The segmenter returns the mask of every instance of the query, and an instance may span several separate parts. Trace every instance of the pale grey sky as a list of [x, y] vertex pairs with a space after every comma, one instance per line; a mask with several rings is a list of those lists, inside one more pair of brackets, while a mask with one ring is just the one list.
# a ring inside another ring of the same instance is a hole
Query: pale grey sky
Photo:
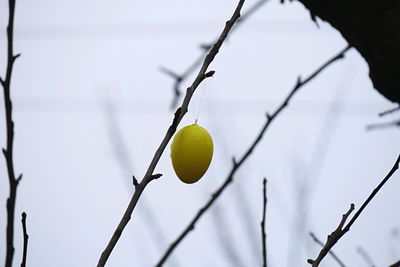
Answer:
[[[28, 266], [94, 266], [126, 208], [133, 188], [128, 188], [132, 173], [140, 179], [173, 117], [170, 107], [172, 80], [158, 71], [161, 65], [181, 73], [199, 54], [198, 44], [211, 41], [217, 36], [236, 5], [237, 1], [60, 1], [39, 0], [35, 1], [17, 1], [15, 29], [15, 51], [22, 54], [15, 64], [12, 88], [16, 128], [15, 145], [15, 169], [25, 175], [19, 188], [16, 213], [28, 212], [29, 239]], [[218, 230], [230, 228], [232, 246], [245, 266], [258, 266], [261, 261], [261, 238], [259, 226], [262, 209], [262, 177], [268, 177], [268, 212], [267, 219], [268, 253], [271, 266], [307, 266], [306, 259], [317, 255], [318, 247], [306, 236], [303, 243], [298, 240], [292, 224], [299, 222], [298, 189], [304, 176], [319, 179], [310, 198], [309, 216], [305, 231], [313, 231], [323, 240], [337, 225], [352, 201], [358, 207], [392, 166], [400, 150], [399, 130], [395, 129], [367, 132], [364, 127], [370, 123], [387, 121], [391, 118], [379, 119], [377, 114], [393, 106], [372, 88], [366, 63], [354, 49], [344, 59], [331, 66], [297, 94], [288, 108], [277, 118], [252, 156], [235, 177], [235, 182], [218, 201], [218, 212], [224, 223], [216, 228], [211, 211], [201, 219], [196, 228], [182, 243], [166, 266], [231, 266], [221, 249]], [[149, 185], [131, 220], [111, 256], [107, 266], [153, 266], [167, 247], [221, 183], [229, 170], [231, 156], [240, 156], [254, 138], [265, 119], [265, 111], [272, 112], [293, 86], [299, 74], [304, 77], [344, 47], [346, 43], [338, 32], [325, 23], [318, 29], [303, 6], [296, 2], [283, 5], [271, 0], [231, 36], [211, 66], [217, 74], [200, 86], [182, 126], [193, 123], [199, 109], [201, 90], [205, 90], [198, 124], [208, 129], [214, 138], [215, 154], [209, 170], [199, 183], [192, 185], [182, 184], [174, 175], [167, 148], [156, 170], [165, 175]], [[400, 243], [390, 239], [390, 230], [400, 225], [398, 210], [399, 174], [397, 173], [367, 208], [348, 234], [333, 249], [348, 266], [363, 266], [364, 262], [355, 250], [360, 245], [368, 250], [378, 266], [386, 266], [400, 257]], [[105, 114], [104, 99], [108, 99], [114, 107], [114, 119], [119, 128], [132, 162], [129, 168], [122, 171], [110, 139], [108, 119]], [[0, 230], [0, 261], [5, 257], [5, 202], [8, 190], [4, 160], [0, 160]], [[0, 0], [0, 68], [3, 75], [5, 66], [5, 28], [7, 16], [7, 1]], [[20, 261], [22, 242], [19, 215], [16, 220], [16, 264]], [[164, 237], [154, 233], [156, 227], [147, 219], [151, 210]], [[323, 266], [337, 266], [328, 256]], [[3, 126], [0, 143], [6, 143]], [[324, 161], [317, 154], [326, 149]], [[0, 112], [4, 119], [4, 107], [1, 101]], [[245, 9], [256, 1], [246, 1]], [[249, 232], [248, 224], [255, 228]]]

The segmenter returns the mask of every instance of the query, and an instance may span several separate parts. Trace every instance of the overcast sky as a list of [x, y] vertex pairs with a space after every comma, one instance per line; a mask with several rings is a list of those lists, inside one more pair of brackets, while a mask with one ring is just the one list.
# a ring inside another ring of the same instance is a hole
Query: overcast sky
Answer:
[[[15, 266], [20, 262], [22, 246], [20, 213], [26, 210], [29, 235], [28, 266], [95, 266], [120, 219], [134, 190], [131, 181], [132, 174], [141, 179], [173, 116], [170, 108], [173, 80], [159, 71], [160, 65], [181, 73], [201, 54], [199, 44], [208, 43], [217, 37], [238, 1], [128, 1], [78, 0], [61, 1], [37, 0], [33, 1], [17, 1], [15, 23], [15, 53], [22, 53], [15, 65], [12, 83], [15, 125], [15, 168], [24, 175], [18, 191], [15, 228]], [[346, 54], [346, 58], [333, 64], [295, 95], [289, 106], [274, 122], [253, 154], [237, 174], [233, 183], [176, 250], [166, 266], [259, 266], [262, 260], [260, 225], [262, 210], [262, 177], [268, 177], [267, 243], [270, 266], [307, 266], [306, 259], [316, 257], [319, 248], [306, 233], [313, 231], [322, 241], [334, 229], [353, 201], [358, 208], [392, 166], [400, 150], [399, 129], [393, 128], [366, 132], [366, 125], [388, 121], [397, 115], [379, 118], [377, 114], [394, 106], [374, 90], [368, 76], [368, 65], [354, 48]], [[201, 84], [181, 125], [192, 124], [199, 113], [199, 124], [209, 130], [214, 140], [214, 158], [206, 175], [195, 185], [182, 184], [174, 174], [169, 156], [169, 145], [155, 170], [164, 176], [148, 186], [120, 240], [113, 251], [107, 266], [153, 266], [167, 247], [226, 177], [233, 156], [239, 157], [251, 143], [265, 121], [265, 111], [273, 112], [294, 85], [298, 76], [304, 77], [347, 45], [337, 31], [320, 20], [320, 29], [312, 22], [306, 9], [296, 1], [281, 6], [278, 1], [269, 1], [230, 36], [210, 68], [216, 71], [215, 76]], [[367, 266], [356, 250], [359, 245], [368, 251], [378, 267], [388, 265], [400, 258], [400, 240], [392, 234], [400, 226], [399, 201], [400, 176], [397, 172], [366, 209], [347, 235], [333, 249], [348, 266]], [[0, 160], [0, 235], [1, 263], [5, 254], [5, 205], [8, 189], [5, 161]], [[0, 0], [0, 73], [5, 73], [7, 0]], [[338, 266], [327, 256], [322, 266]], [[2, 122], [1, 145], [5, 145], [5, 130]], [[257, 1], [245, 2], [244, 11]], [[0, 112], [4, 123], [4, 107], [1, 101]], [[184, 89], [193, 80], [191, 76], [184, 84]]]

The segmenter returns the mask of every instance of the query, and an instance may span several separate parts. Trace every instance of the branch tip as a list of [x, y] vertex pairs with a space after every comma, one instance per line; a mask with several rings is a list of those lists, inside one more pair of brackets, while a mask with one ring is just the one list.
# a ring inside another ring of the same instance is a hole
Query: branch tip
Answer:
[[303, 82], [302, 81], [302, 77], [299, 75], [296, 82], [296, 87], [300, 86]]
[[207, 51], [211, 49], [212, 45], [213, 44], [201, 44], [199, 45], [200, 49], [201, 49], [205, 51]]
[[214, 72], [216, 71], [212, 70], [210, 71], [206, 73], [205, 73], [204, 77], [205, 75], [205, 78], [211, 77], [216, 73]]
[[266, 222], [266, 218], [267, 200], [267, 180], [265, 176], [263, 179], [263, 208], [262, 212], [261, 229], [262, 248], [263, 260], [263, 267], [267, 267], [267, 242], [266, 240], [267, 236], [265, 227]]
[[232, 160], [232, 162], [233, 166], [237, 166], [238, 163], [237, 162], [235, 157], [233, 156], [231, 160]]
[[158, 173], [159, 174], [155, 174], [151, 176], [151, 180], [154, 180], [159, 178], [163, 176], [162, 174]]
[[23, 175], [21, 173], [16, 180], [16, 181], [18, 184], [21, 180]]
[[25, 267], [26, 266], [27, 252], [28, 248], [28, 244], [29, 236], [27, 232], [26, 219], [27, 215], [26, 212], [22, 212], [21, 216], [21, 220], [23, 231], [23, 254], [22, 258], [21, 267]]
[[400, 111], [400, 105], [396, 107], [385, 111], [379, 113], [378, 116], [381, 117], [382, 117], [389, 114], [393, 113], [397, 111]]
[[132, 178], [133, 184], [135, 187], [135, 188], [139, 185], [138, 181], [134, 175], [132, 175]]
[[346, 221], [352, 212], [355, 208], [354, 203], [351, 203], [350, 208], [346, 213], [342, 215], [342, 218], [338, 227], [329, 235], [326, 243], [315, 260], [313, 261], [312, 266], [315, 267], [319, 266], [319, 265], [326, 255], [341, 238], [349, 231], [351, 227], [369, 203], [371, 201], [384, 185], [392, 176], [396, 171], [398, 167], [400, 160], [400, 154], [395, 163], [391, 169], [388, 173], [379, 184], [372, 192], [357, 211], [350, 221], [345, 225]]

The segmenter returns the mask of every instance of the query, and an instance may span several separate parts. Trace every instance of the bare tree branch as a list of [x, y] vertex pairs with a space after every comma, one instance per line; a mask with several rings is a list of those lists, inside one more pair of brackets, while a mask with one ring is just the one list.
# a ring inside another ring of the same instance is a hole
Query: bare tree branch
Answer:
[[23, 259], [22, 257], [21, 267], [25, 267], [26, 265], [27, 252], [28, 246], [28, 242], [29, 236], [27, 232], [26, 222], [26, 218], [27, 216], [25, 212], [23, 212], [21, 217], [22, 217], [21, 221], [23, 230]]
[[400, 154], [392, 168], [389, 172], [381, 182], [372, 192], [366, 200], [352, 218], [345, 227], [346, 221], [350, 214], [354, 209], [354, 204], [351, 204], [350, 210], [345, 214], [344, 214], [342, 219], [339, 225], [336, 230], [329, 235], [326, 243], [315, 260], [310, 259], [306, 262], [311, 263], [312, 267], [317, 267], [332, 247], [338, 242], [341, 237], [349, 231], [351, 227], [369, 203], [375, 196], [383, 186], [390, 178], [396, 171], [399, 168]]
[[186, 94], [181, 106], [176, 110], [173, 121], [155, 154], [141, 182], [135, 187], [135, 191], [127, 208], [121, 220], [107, 246], [101, 255], [98, 264], [99, 267], [105, 265], [112, 251], [119, 239], [124, 229], [131, 217], [133, 211], [142, 193], [146, 187], [158, 175], [152, 175], [162, 154], [170, 140], [176, 131], [177, 127], [187, 111], [191, 99], [195, 91], [201, 82], [208, 77], [211, 77], [214, 73], [214, 71], [207, 71], [208, 67], [214, 59], [234, 24], [240, 18], [240, 12], [244, 3], [244, 0], [240, 0], [231, 18], [226, 22], [225, 27], [217, 41], [216, 41], [207, 55], [196, 77], [191, 86], [187, 89]]
[[[331, 249], [328, 253], [332, 256], [339, 265], [343, 267], [347, 267], [346, 266], [335, 253], [334, 253]], [[310, 235], [315, 242], [322, 247], [325, 245], [318, 239], [314, 233], [310, 232]]]
[[[202, 49], [202, 53], [193, 61], [183, 73], [179, 74], [169, 69], [164, 67], [160, 67], [160, 71], [169, 76], [174, 80], [173, 87], [173, 98], [171, 104], [171, 109], [175, 109], [179, 101], [181, 94], [181, 86], [184, 81], [200, 66], [204, 58], [207, 54], [211, 48], [213, 42], [208, 43], [200, 45]], [[232, 29], [230, 33], [231, 34], [242, 24], [266, 3], [270, 0], [259, 0], [252, 6], [242, 14]]]
[[265, 221], [266, 215], [267, 197], [266, 188], [267, 180], [265, 177], [263, 180], [263, 212], [261, 224], [261, 229], [262, 243], [263, 261], [263, 267], [267, 267], [268, 266], [267, 261], [267, 251], [266, 238]]
[[378, 114], [380, 117], [385, 116], [392, 113], [396, 112], [400, 110], [400, 105], [397, 106], [397, 107], [384, 111]]
[[369, 254], [363, 247], [359, 246], [358, 248], [357, 246], [357, 251], [364, 260], [370, 267], [374, 267], [376, 266], [373, 261], [370, 255]]
[[273, 114], [266, 113], [266, 121], [253, 142], [238, 161], [233, 156], [232, 161], [232, 167], [224, 182], [211, 196], [211, 197], [203, 207], [199, 209], [194, 217], [182, 232], [170, 245], [159, 261], [156, 266], [162, 266], [169, 256], [185, 237], [188, 233], [194, 229], [196, 223], [219, 197], [222, 193], [232, 182], [233, 178], [237, 171], [248, 158], [261, 140], [264, 134], [269, 127], [272, 121], [280, 114], [283, 109], [288, 106], [289, 102], [294, 95], [301, 87], [305, 85], [318, 75], [321, 71], [334, 62], [344, 57], [344, 54], [351, 48], [348, 46], [331, 59], [322, 65], [310, 75], [303, 80], [299, 77], [294, 87]]
[[327, 243], [324, 245], [320, 253], [321, 256], [323, 253], [323, 256], [320, 260], [320, 256], [314, 261], [315, 260], [308, 259], [308, 263], [312, 264], [313, 267], [318, 266], [323, 257], [328, 253], [333, 246], [335, 244], [331, 244], [336, 240], [332, 237], [336, 237], [338, 236], [343, 232], [343, 228], [348, 218], [355, 208], [354, 204], [352, 203], [347, 213], [343, 214], [340, 222], [338, 227], [336, 228], [334, 232], [331, 233], [328, 237]]
[[[103, 108], [110, 141], [116, 160], [119, 166], [123, 178], [126, 183], [129, 194], [132, 192], [132, 183], [135, 188], [139, 183], [133, 174], [131, 180], [126, 179], [126, 174], [135, 170], [132, 158], [132, 154], [128, 147], [127, 140], [123, 137], [121, 126], [118, 119], [118, 116], [115, 104], [111, 97], [104, 96], [100, 100]], [[144, 221], [145, 226], [151, 236], [151, 240], [156, 247], [160, 250], [167, 244], [165, 234], [158, 220], [155, 212], [144, 195], [141, 198], [141, 203], [142, 207], [139, 212], [141, 217]], [[143, 242], [137, 242], [135, 245], [143, 251], [148, 250]], [[172, 259], [171, 262], [171, 266], [179, 267], [179, 264]], [[138, 263], [140, 265], [144, 264]]]
[[389, 267], [400, 267], [400, 260], [390, 265]]
[[3, 153], [5, 157], [7, 167], [9, 183], [9, 196], [7, 200], [7, 235], [6, 256], [5, 267], [11, 267], [12, 265], [15, 248], [14, 247], [14, 228], [15, 206], [17, 191], [17, 187], [23, 175], [19, 175], [17, 179], [14, 171], [13, 154], [14, 128], [14, 123], [12, 113], [12, 103], [10, 90], [13, 67], [15, 61], [19, 55], [14, 55], [13, 48], [14, 21], [15, 7], [15, 0], [9, 0], [9, 17], [7, 29], [7, 66], [5, 78], [0, 78], [0, 82], [3, 88], [4, 94], [5, 112], [6, 118], [7, 140], [6, 148], [3, 148]]
[[399, 127], [400, 125], [400, 119], [396, 119], [396, 120], [388, 122], [373, 124], [368, 125], [366, 126], [366, 130], [374, 130], [388, 128], [395, 127]]

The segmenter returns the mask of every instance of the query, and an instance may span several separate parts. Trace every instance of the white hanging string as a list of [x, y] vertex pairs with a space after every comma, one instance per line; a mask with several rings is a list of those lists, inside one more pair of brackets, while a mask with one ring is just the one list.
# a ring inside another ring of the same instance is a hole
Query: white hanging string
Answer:
[[195, 119], [195, 124], [197, 124], [199, 117], [201, 109], [204, 96], [206, 88], [206, 80], [204, 80], [204, 87], [201, 93], [200, 99], [198, 107], [197, 115]]

